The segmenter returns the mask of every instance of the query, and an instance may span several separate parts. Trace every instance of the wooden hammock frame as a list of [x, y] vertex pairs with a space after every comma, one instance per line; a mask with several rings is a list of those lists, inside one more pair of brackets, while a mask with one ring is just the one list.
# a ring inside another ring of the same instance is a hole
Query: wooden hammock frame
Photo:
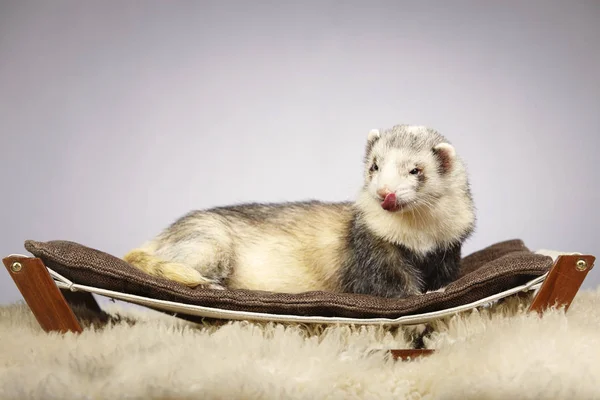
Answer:
[[[73, 306], [83, 306], [93, 312], [101, 312], [101, 309], [91, 293], [81, 291], [77, 292], [58, 288], [43, 262], [40, 258], [13, 255], [4, 258], [3, 262], [15, 284], [43, 330], [47, 332], [72, 332], [79, 333], [83, 331], [82, 326], [73, 311]], [[593, 268], [595, 257], [591, 255], [559, 255], [529, 306], [529, 312], [541, 313], [550, 308], [563, 308], [567, 310], [579, 290], [589, 271]], [[388, 351], [394, 359], [408, 360], [432, 354], [436, 351], [429, 349], [393, 349]]]

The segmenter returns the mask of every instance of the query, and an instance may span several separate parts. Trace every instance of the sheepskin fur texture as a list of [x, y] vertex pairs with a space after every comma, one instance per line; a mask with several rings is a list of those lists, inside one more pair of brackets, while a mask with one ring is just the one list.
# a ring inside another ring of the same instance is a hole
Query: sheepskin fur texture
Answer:
[[[529, 300], [528, 296], [514, 297], [490, 307], [473, 310], [425, 325], [399, 328], [338, 326], [312, 326], [232, 322], [193, 324], [158, 312], [102, 302], [108, 314], [105, 318], [90, 320], [82, 334], [47, 334], [42, 331], [26, 306], [21, 303], [0, 307], [0, 399], [231, 399], [235, 398], [254, 399], [404, 399], [588, 399], [600, 397], [600, 288], [580, 292], [566, 315], [562, 310], [550, 310], [542, 316], [525, 312]], [[434, 355], [409, 362], [393, 361], [380, 349], [420, 347], [438, 349]]]

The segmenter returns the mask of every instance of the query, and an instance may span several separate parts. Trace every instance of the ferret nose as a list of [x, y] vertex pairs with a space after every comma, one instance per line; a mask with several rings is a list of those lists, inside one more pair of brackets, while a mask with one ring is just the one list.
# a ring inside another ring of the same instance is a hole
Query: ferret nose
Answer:
[[383, 199], [389, 194], [393, 192], [388, 189], [389, 188], [381, 188], [376, 191], [378, 192], [376, 192], [379, 197]]

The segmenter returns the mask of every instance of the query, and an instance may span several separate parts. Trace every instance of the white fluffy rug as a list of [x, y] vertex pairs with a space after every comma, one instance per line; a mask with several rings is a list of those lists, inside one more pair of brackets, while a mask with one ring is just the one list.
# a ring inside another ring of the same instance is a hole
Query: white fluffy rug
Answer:
[[558, 311], [546, 313], [543, 318], [524, 313], [518, 298], [495, 308], [471, 312], [432, 324], [423, 342], [428, 347], [438, 349], [438, 354], [417, 361], [405, 362], [388, 360], [384, 353], [372, 350], [379, 348], [408, 348], [412, 346], [411, 335], [416, 335], [414, 327], [391, 331], [373, 327], [367, 328], [334, 327], [330, 328], [230, 323], [220, 327], [193, 325], [159, 313], [111, 305], [109, 311], [136, 319], [134, 324], [123, 322], [87, 329], [80, 335], [44, 334], [23, 304], [0, 307], [0, 399], [233, 399], [275, 399], [290, 398], [313, 399], [468, 399], [600, 399], [600, 288], [595, 291], [580, 291], [567, 315]]

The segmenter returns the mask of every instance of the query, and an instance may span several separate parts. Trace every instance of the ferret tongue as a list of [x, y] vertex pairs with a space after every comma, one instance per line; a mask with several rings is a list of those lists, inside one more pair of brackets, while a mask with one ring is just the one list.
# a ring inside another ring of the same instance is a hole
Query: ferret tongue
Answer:
[[393, 193], [389, 193], [391, 194], [387, 194], [381, 205], [383, 209], [390, 211], [397, 209], [396, 195]]

